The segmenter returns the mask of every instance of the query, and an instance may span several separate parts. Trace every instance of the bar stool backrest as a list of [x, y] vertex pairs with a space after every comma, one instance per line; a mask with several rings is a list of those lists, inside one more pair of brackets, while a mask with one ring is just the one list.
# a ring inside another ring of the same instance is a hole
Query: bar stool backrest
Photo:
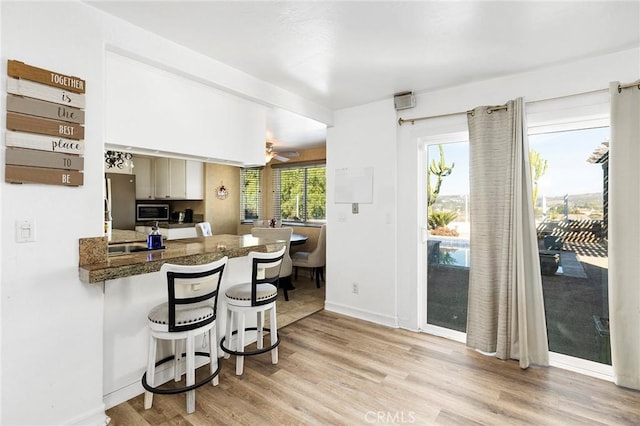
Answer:
[[[179, 265], [166, 263], [162, 265], [161, 272], [166, 275], [168, 295], [168, 332], [177, 332], [195, 329], [215, 321], [216, 317], [218, 296], [222, 277], [228, 258], [226, 256], [222, 259], [207, 264], [197, 265]], [[180, 311], [211, 307], [214, 315], [204, 315], [201, 320], [184, 324], [180, 324]]]
[[278, 251], [269, 253], [255, 252], [251, 252], [249, 256], [252, 266], [251, 295], [251, 306], [255, 306], [270, 303], [273, 301], [269, 299], [260, 301], [257, 300], [257, 285], [268, 283], [278, 287], [279, 273], [274, 276], [265, 273], [266, 270], [272, 271], [280, 269], [285, 253], [287, 247], [285, 246]]

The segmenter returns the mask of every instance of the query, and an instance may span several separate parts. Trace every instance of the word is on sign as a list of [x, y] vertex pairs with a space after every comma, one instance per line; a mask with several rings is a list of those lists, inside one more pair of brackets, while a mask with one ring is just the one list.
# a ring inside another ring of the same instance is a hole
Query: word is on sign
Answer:
[[52, 87], [42, 84], [14, 78], [7, 78], [7, 89], [8, 93], [21, 96], [38, 99], [59, 104], [67, 105], [78, 108], [85, 108], [85, 95], [72, 92], [68, 90]]

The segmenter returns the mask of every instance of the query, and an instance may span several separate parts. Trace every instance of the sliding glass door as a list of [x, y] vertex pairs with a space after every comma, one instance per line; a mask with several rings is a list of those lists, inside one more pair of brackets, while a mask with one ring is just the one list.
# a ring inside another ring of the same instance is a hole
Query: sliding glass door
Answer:
[[455, 332], [466, 332], [470, 247], [470, 236], [468, 206], [469, 195], [468, 162], [468, 141], [442, 144], [427, 144], [425, 151], [423, 178], [426, 183], [425, 194], [424, 224], [427, 249], [426, 269], [427, 273], [427, 293], [426, 314], [427, 326], [440, 328], [440, 334], [455, 336]]
[[530, 136], [531, 161], [537, 230], [549, 344], [549, 351], [574, 357], [611, 365], [610, 355], [608, 319], [608, 240], [607, 236], [608, 220], [608, 150], [609, 128], [597, 128], [535, 135]]

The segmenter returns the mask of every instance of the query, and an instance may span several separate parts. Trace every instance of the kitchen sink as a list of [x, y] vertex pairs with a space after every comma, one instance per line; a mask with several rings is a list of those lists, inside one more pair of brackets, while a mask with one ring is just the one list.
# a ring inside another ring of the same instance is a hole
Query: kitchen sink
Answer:
[[132, 253], [152, 250], [147, 247], [146, 243], [128, 243], [124, 244], [116, 244], [108, 246], [108, 252], [109, 256], [114, 256]]

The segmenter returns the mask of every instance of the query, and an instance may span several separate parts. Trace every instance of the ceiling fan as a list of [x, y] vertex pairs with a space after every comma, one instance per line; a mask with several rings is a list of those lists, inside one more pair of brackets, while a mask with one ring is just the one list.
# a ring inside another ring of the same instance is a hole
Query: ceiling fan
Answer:
[[290, 160], [290, 158], [294, 158], [299, 156], [299, 152], [291, 150], [278, 152], [274, 151], [273, 143], [267, 141], [266, 144], [265, 154], [266, 156], [266, 162], [268, 163], [271, 159], [275, 159], [282, 162], [286, 162]]

